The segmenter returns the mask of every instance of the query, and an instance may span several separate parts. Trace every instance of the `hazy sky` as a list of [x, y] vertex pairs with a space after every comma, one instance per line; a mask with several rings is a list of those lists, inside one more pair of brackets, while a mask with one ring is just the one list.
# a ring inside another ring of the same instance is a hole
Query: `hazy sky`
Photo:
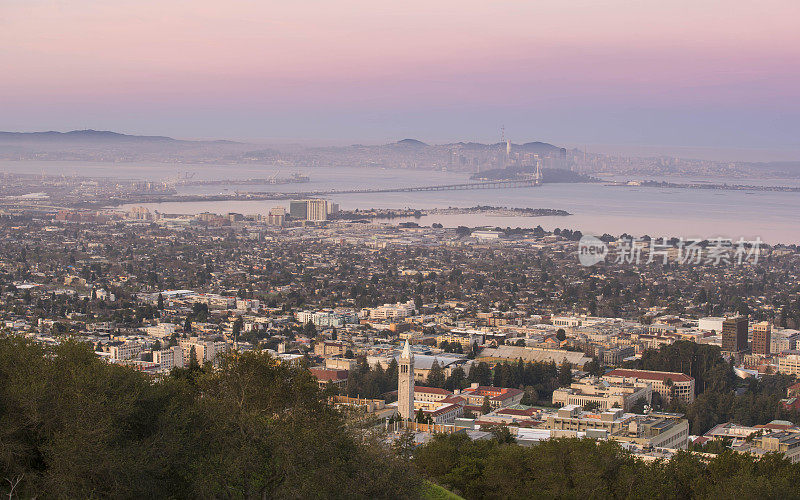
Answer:
[[409, 137], [433, 141], [458, 139], [497, 140], [501, 124], [516, 142], [536, 139], [572, 144], [672, 145], [729, 148], [800, 149], [800, 0], [526, 0], [432, 0], [399, 2], [355, 0], [0, 0], [0, 130], [31, 130], [90, 128], [185, 137], [294, 138], [371, 142]]

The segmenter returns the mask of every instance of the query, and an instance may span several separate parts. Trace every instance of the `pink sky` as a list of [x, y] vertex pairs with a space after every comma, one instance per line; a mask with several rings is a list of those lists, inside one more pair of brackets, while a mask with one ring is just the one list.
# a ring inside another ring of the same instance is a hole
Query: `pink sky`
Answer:
[[[800, 109], [800, 4], [797, 0], [593, 1], [409, 1], [405, 2], [208, 0], [4, 0], [0, 8], [0, 103], [0, 130], [94, 127], [179, 135], [278, 137], [358, 138], [366, 130], [379, 131], [371, 140], [417, 130], [443, 139], [471, 133], [478, 138], [493, 133], [505, 118], [524, 134], [553, 132], [555, 139], [646, 142], [654, 143], [680, 125], [680, 113], [689, 113], [693, 126], [704, 129], [718, 121], [734, 142], [757, 147], [779, 132], [784, 134], [775, 145], [792, 147]], [[623, 133], [629, 119], [654, 126], [650, 136]], [[616, 120], [610, 136], [597, 131], [604, 119]], [[720, 131], [710, 132], [705, 142], [718, 146]], [[740, 111], [741, 124], [730, 131], [730, 118]], [[326, 134], [325, 125], [349, 124]], [[303, 128], [301, 123], [316, 120], [320, 125]], [[370, 127], [357, 126], [365, 120], [374, 120]]]

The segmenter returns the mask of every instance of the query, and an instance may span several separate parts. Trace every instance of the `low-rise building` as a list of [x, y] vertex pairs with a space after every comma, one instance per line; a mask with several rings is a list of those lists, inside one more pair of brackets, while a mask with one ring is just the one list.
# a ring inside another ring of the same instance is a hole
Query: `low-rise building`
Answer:
[[108, 350], [109, 348], [110, 359], [114, 361], [122, 361], [138, 359], [143, 349], [142, 343], [137, 341], [128, 341], [124, 342], [120, 342], [109, 345]]
[[571, 384], [569, 388], [559, 388], [553, 392], [552, 404], [563, 405], [595, 406], [603, 411], [613, 408], [620, 408], [628, 412], [637, 401], [642, 400], [649, 405], [652, 399], [652, 386], [650, 382], [627, 381], [619, 382], [612, 382], [591, 377], [587, 377]]
[[619, 368], [605, 374], [601, 379], [616, 383], [623, 383], [627, 381], [636, 382], [648, 382], [652, 384], [653, 391], [658, 393], [666, 404], [671, 402], [673, 396], [685, 404], [689, 404], [695, 400], [695, 380], [694, 378], [679, 372], [668, 372], [641, 370], [619, 369]]
[[159, 365], [159, 371], [166, 373], [177, 367], [184, 367], [184, 358], [183, 349], [179, 346], [173, 346], [163, 350], [154, 350], [152, 354], [153, 356], [153, 363]]
[[320, 388], [323, 389], [332, 384], [337, 390], [343, 389], [346, 386], [348, 377], [348, 371], [344, 370], [338, 370], [323, 368], [311, 368], [310, 372], [316, 379]]
[[609, 439], [651, 448], [688, 449], [689, 428], [688, 421], [680, 414], [671, 414], [653, 413], [646, 415], [627, 413], [619, 407], [597, 413], [583, 411], [579, 405], [567, 405], [548, 416], [542, 427], [551, 430], [551, 437], [577, 437], [582, 436], [598, 439]]

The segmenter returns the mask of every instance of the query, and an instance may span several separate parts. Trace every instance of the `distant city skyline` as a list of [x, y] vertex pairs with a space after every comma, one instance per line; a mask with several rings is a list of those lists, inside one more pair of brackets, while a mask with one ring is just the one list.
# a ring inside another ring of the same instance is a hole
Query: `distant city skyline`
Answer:
[[334, 143], [381, 143], [411, 137], [434, 143], [465, 140], [497, 141], [501, 124], [515, 142], [538, 140], [572, 147], [614, 145], [714, 151], [755, 151], [749, 160], [797, 159], [800, 143], [800, 34], [796, 28], [800, 5], [792, 0], [668, 2], [580, 1], [500, 2], [448, 1], [378, 5], [360, 0], [333, 2], [168, 1], [143, 0], [101, 3], [84, 0], [5, 1], [0, 22], [0, 66], [10, 69], [0, 81], [0, 131], [66, 130], [88, 128], [179, 137]]

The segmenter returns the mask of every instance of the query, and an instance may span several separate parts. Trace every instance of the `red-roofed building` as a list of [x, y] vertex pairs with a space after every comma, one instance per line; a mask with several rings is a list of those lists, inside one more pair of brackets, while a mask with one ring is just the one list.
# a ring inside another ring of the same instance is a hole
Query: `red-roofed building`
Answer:
[[434, 424], [444, 424], [453, 423], [457, 417], [463, 416], [463, 406], [458, 404], [444, 404], [433, 410], [423, 410], [424, 414], [430, 417]]
[[794, 396], [787, 398], [781, 399], [780, 402], [784, 410], [789, 411], [795, 412], [800, 410], [800, 398]]
[[342, 388], [346, 385], [348, 376], [348, 371], [344, 370], [338, 370], [322, 368], [310, 368], [310, 373], [316, 378], [320, 388], [325, 388], [328, 383], [333, 383], [338, 388]]
[[467, 399], [469, 405], [474, 405], [481, 406], [485, 398], [488, 397], [490, 404], [493, 409], [502, 408], [514, 405], [519, 404], [524, 394], [522, 390], [511, 388], [504, 388], [489, 386], [480, 386], [476, 384], [472, 384], [470, 388], [464, 389], [459, 395]]
[[667, 372], [643, 370], [620, 369], [619, 368], [606, 373], [601, 379], [615, 383], [636, 381], [643, 382], [650, 382], [652, 386], [652, 390], [660, 395], [662, 399], [665, 403], [669, 403], [673, 395], [686, 404], [693, 402], [695, 398], [695, 379], [685, 374], [677, 372]]
[[439, 402], [454, 395], [453, 393], [445, 389], [422, 386], [414, 386], [414, 401]]

